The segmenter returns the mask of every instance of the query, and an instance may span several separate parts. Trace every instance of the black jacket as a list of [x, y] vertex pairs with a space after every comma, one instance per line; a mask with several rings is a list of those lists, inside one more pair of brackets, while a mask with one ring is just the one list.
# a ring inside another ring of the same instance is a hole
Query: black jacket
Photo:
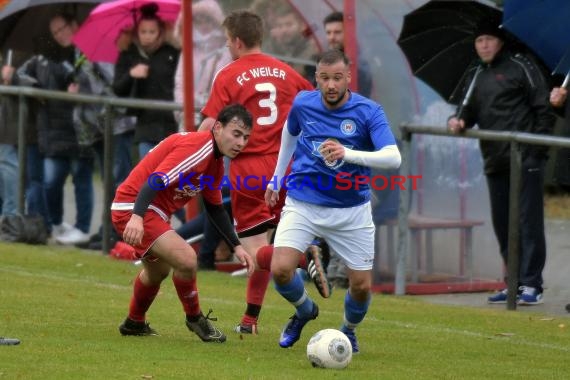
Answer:
[[[477, 78], [473, 93], [471, 98], [459, 117], [464, 119], [468, 128], [476, 124], [483, 130], [535, 133], [548, 135], [552, 134], [555, 120], [549, 102], [549, 86], [541, 69], [530, 57], [503, 49], [498, 54], [492, 62], [488, 64], [481, 63], [482, 69]], [[484, 169], [487, 174], [509, 171], [510, 161], [510, 144], [506, 142], [481, 140], [480, 145], [484, 161]], [[522, 148], [523, 160], [527, 157], [546, 158], [548, 148], [536, 145], [527, 145]], [[467, 78], [464, 88], [468, 87], [476, 71], [476, 66]]]
[[[145, 56], [134, 43], [129, 48], [121, 53], [116, 64], [113, 88], [116, 95], [122, 97], [130, 97], [140, 99], [174, 101], [174, 78], [179, 56], [179, 51], [168, 44], [164, 44], [149, 56]], [[134, 113], [137, 117], [137, 124], [135, 132], [135, 141], [157, 143], [169, 135], [176, 132], [177, 126], [172, 111], [147, 110], [139, 108]], [[130, 69], [141, 62], [149, 66], [149, 76], [144, 79], [136, 79], [131, 77], [129, 73]]]
[[[38, 143], [40, 151], [48, 157], [68, 157], [91, 156], [93, 152], [81, 150], [78, 145], [72, 118], [73, 104], [62, 100], [42, 99], [39, 103], [37, 111], [37, 121]], [[48, 59], [41, 55], [30, 58], [16, 72], [15, 85], [32, 86], [48, 90], [67, 91], [68, 86], [72, 79], [69, 67], [70, 63], [56, 62]], [[33, 115], [28, 116], [33, 119]]]

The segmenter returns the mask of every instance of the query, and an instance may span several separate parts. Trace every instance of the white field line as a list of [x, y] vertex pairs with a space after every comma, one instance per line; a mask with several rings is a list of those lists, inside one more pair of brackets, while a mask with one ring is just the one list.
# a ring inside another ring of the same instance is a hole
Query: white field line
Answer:
[[[531, 341], [514, 337], [505, 337], [487, 334], [474, 331], [456, 329], [434, 325], [424, 324], [417, 324], [395, 320], [381, 320], [367, 314], [365, 323], [371, 323], [395, 326], [399, 328], [412, 329], [424, 332], [441, 334], [465, 336], [499, 342], [512, 345], [525, 346], [556, 351], [570, 352], [570, 347]], [[122, 289], [128, 291], [132, 289], [132, 285], [121, 285], [103, 282], [91, 277], [84, 277], [80, 278], [76, 277], [62, 276], [61, 273], [54, 272], [50, 273], [36, 273], [22, 270], [16, 267], [0, 267], [0, 272], [4, 272], [14, 275], [19, 275], [25, 277], [29, 277], [40, 278], [57, 281], [66, 281], [86, 284], [103, 288], [116, 289]], [[233, 305], [243, 307], [243, 299], [235, 300], [224, 298], [210, 297], [200, 294], [201, 301], [202, 300], [218, 304]], [[289, 307], [285, 304], [282, 306], [266, 304], [263, 309], [284, 310]], [[338, 312], [332, 312], [321, 309], [321, 313], [338, 315]], [[177, 296], [169, 292], [162, 295], [168, 298]]]

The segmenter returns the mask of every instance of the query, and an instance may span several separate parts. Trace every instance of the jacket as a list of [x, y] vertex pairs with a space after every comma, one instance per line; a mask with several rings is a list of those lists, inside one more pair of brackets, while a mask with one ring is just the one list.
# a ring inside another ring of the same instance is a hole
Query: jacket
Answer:
[[[549, 102], [549, 86], [541, 69], [531, 58], [520, 53], [513, 53], [503, 48], [490, 64], [480, 63], [481, 70], [476, 79], [473, 93], [471, 98], [459, 117], [464, 119], [467, 127], [472, 127], [476, 124], [483, 130], [536, 133], [548, 135], [552, 133], [555, 120]], [[509, 171], [510, 163], [510, 143], [486, 140], [480, 140], [480, 146], [484, 161], [484, 170], [486, 174]], [[536, 145], [525, 145], [522, 149], [523, 161], [530, 156], [540, 159], [546, 159], [548, 148]], [[473, 67], [466, 80], [464, 90], [468, 87], [476, 72], [476, 67]]]
[[[115, 69], [115, 74], [113, 84], [113, 90], [118, 97], [130, 97], [138, 99], [174, 101], [174, 78], [179, 56], [179, 51], [170, 45], [164, 44], [151, 55], [147, 55], [138, 48], [136, 44], [131, 44], [128, 49], [120, 53]], [[137, 122], [135, 132], [135, 141], [157, 143], [169, 135], [177, 131], [177, 126], [172, 111], [163, 111], [140, 108], [136, 110]], [[149, 66], [149, 74], [147, 78], [137, 80], [129, 75], [130, 69], [141, 62]]]
[[[78, 145], [72, 118], [73, 106], [68, 102], [60, 100], [46, 99], [41, 99], [37, 111], [37, 117], [38, 145], [41, 152], [47, 157], [71, 157], [90, 156], [93, 152], [86, 150], [81, 150]], [[66, 61], [58, 62], [52, 61], [41, 55], [37, 55], [25, 62], [16, 72], [15, 84], [20, 85], [37, 87], [42, 89], [51, 90], [67, 91], [68, 86], [72, 79], [72, 72], [69, 68], [70, 63]]]

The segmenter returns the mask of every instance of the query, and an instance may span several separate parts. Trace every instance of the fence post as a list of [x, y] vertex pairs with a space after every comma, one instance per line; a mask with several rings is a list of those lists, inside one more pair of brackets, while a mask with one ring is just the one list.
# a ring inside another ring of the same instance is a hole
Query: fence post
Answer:
[[104, 133], [104, 146], [103, 179], [103, 201], [102, 224], [102, 254], [108, 254], [111, 248], [110, 246], [111, 230], [111, 211], [110, 209], [114, 193], [114, 184], [115, 184], [113, 168], [114, 154], [114, 141], [113, 126], [115, 117], [114, 113], [114, 109], [110, 104], [105, 104], [104, 109], [105, 118]]
[[508, 288], [507, 305], [507, 310], [516, 310], [516, 300], [518, 288], [519, 272], [520, 240], [520, 213], [519, 209], [520, 205], [519, 198], [520, 200], [522, 162], [520, 144], [515, 141], [510, 141], [510, 178], [509, 201], [509, 230], [508, 247], [507, 270], [507, 284]]
[[18, 98], [19, 107], [18, 114], [18, 188], [18, 212], [21, 216], [25, 214], [25, 202], [26, 176], [27, 171], [26, 168], [26, 127], [28, 114], [27, 101], [24, 95], [20, 94]]
[[[395, 279], [395, 295], [405, 295], [406, 289], [406, 275], [407, 259], [409, 247], [408, 226], [408, 217], [411, 194], [410, 186], [405, 186], [400, 192], [398, 219], [398, 238], [397, 261]], [[412, 134], [403, 125], [401, 130], [402, 138], [402, 160], [400, 170], [400, 174], [406, 178], [410, 175], [411, 169], [411, 146]]]

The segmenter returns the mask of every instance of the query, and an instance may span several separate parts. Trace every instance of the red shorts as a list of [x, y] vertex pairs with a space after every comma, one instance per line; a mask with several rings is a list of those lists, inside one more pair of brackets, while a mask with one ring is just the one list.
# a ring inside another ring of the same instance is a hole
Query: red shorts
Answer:
[[[172, 230], [171, 224], [160, 217], [154, 210], [148, 210], [145, 214], [143, 220], [144, 232], [141, 244], [133, 247], [135, 250], [135, 254], [138, 259], [150, 259], [152, 255], [148, 254], [147, 253], [157, 239], [168, 231]], [[122, 237], [125, 228], [132, 214], [132, 211], [112, 210], [111, 215], [113, 224], [118, 234]]]
[[232, 188], [230, 192], [231, 198], [231, 204], [233, 217], [236, 224], [236, 231], [239, 233], [249, 230], [267, 222], [277, 226], [284, 203], [286, 193], [283, 187], [280, 193], [280, 198], [278, 203], [272, 208], [268, 207], [265, 202], [265, 196], [267, 181], [271, 180], [273, 176], [277, 160], [277, 155], [240, 155], [232, 160], [230, 166], [230, 180]]

